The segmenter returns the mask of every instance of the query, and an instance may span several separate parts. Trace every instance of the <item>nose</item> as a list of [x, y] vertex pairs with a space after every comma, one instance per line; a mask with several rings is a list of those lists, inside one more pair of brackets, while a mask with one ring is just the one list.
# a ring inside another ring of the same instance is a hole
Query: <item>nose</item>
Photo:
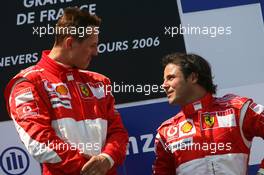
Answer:
[[165, 79], [162, 85], [162, 89], [163, 87], [166, 91], [169, 87], [169, 85]]

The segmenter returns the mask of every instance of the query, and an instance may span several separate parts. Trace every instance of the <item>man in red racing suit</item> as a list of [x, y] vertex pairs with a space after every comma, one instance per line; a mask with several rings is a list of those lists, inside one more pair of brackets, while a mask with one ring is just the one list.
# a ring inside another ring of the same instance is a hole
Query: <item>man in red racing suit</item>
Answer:
[[[215, 86], [209, 83], [205, 86], [202, 82], [212, 78], [209, 76], [203, 77], [202, 71], [206, 75], [211, 75], [209, 64], [197, 55], [173, 54], [164, 58], [164, 81], [163, 85], [170, 104], [177, 104], [181, 106], [181, 111], [175, 116], [166, 121], [158, 128], [155, 142], [156, 158], [153, 168], [153, 175], [182, 175], [199, 174], [212, 175], [216, 174], [235, 175], [246, 175], [248, 164], [252, 138], [256, 136], [264, 138], [264, 106], [255, 103], [250, 99], [229, 94], [221, 98], [216, 98], [211, 95], [215, 92]], [[184, 73], [188, 66], [192, 68], [193, 73], [185, 75]], [[264, 167], [264, 160], [260, 166], [259, 174], [263, 173]], [[203, 71], [198, 69], [203, 67]]]
[[[54, 50], [52, 52], [48, 51], [43, 51], [42, 58], [36, 65], [24, 70], [14, 77], [8, 84], [5, 92], [5, 96], [9, 113], [13, 120], [20, 137], [28, 151], [38, 162], [43, 163], [43, 174], [48, 175], [71, 175], [90, 174], [101, 175], [105, 174], [109, 175], [113, 175], [117, 174], [116, 169], [125, 159], [128, 135], [122, 123], [120, 115], [114, 108], [114, 99], [110, 91], [110, 82], [108, 78], [100, 74], [79, 69], [83, 64], [76, 66], [79, 58], [75, 58], [70, 60], [76, 65], [66, 64], [53, 58]], [[61, 51], [66, 48], [69, 52], [73, 53], [72, 47], [81, 46], [74, 49], [79, 49], [84, 45], [84, 49], [91, 48], [88, 53], [95, 56], [97, 52], [97, 36], [93, 35], [82, 42], [73, 41], [70, 37], [65, 39], [71, 47], [65, 46], [60, 46]], [[79, 9], [71, 8], [66, 11], [66, 15], [82, 13]], [[83, 59], [88, 59], [87, 55], [84, 55]], [[91, 43], [96, 46], [90, 46]], [[67, 56], [63, 60], [65, 61]]]

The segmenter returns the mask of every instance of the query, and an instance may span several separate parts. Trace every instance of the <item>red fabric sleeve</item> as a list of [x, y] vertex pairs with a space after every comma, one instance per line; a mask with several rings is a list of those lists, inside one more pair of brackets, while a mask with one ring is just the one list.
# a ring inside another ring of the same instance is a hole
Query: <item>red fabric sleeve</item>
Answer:
[[47, 166], [49, 170], [54, 169], [54, 172], [59, 172], [62, 174], [66, 174], [79, 175], [82, 167], [87, 161], [85, 158], [80, 155], [78, 149], [74, 150], [70, 149], [70, 145], [66, 143], [61, 139], [57, 136], [54, 130], [51, 126], [51, 120], [48, 108], [45, 102], [32, 83], [25, 81], [16, 85], [13, 90], [11, 94], [6, 94], [7, 106], [9, 112], [15, 124], [17, 130], [21, 139], [29, 152], [38, 162], [43, 163]]
[[156, 159], [153, 166], [153, 175], [176, 175], [176, 170], [175, 168], [173, 155], [171, 153], [164, 149], [164, 147], [162, 139], [158, 133], [155, 140], [155, 147]]
[[[250, 141], [252, 141], [253, 137], [262, 137], [260, 138], [264, 139], [264, 106], [255, 103], [251, 103], [248, 108], [243, 122], [243, 127], [242, 127], [245, 137]], [[260, 167], [263, 168], [264, 168], [264, 159], [263, 159]]]
[[[126, 155], [126, 150], [128, 142], [128, 134], [126, 130], [123, 125], [120, 114], [119, 113], [114, 107], [115, 103], [114, 97], [112, 95], [109, 89], [107, 89], [106, 89], [107, 101], [108, 102], [106, 106], [107, 109], [108, 121], [107, 136], [105, 145], [102, 150], [102, 153], [105, 153], [109, 155], [114, 161], [114, 167], [118, 165], [121, 165], [125, 159]], [[107, 84], [109, 85], [110, 81], [108, 80]], [[106, 86], [106, 88], [107, 88], [111, 87], [110, 86]]]

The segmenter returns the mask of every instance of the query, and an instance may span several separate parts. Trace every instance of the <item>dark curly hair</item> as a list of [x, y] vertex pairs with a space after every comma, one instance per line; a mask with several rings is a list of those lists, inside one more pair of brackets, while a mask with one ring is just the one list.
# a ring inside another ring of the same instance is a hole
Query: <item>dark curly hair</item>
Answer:
[[164, 68], [169, 64], [174, 64], [180, 66], [182, 72], [186, 80], [191, 74], [192, 73], [196, 73], [198, 76], [198, 82], [196, 82], [204, 88], [209, 92], [213, 94], [217, 93], [216, 92], [217, 85], [213, 84], [213, 79], [210, 65], [205, 59], [198, 55], [194, 54], [177, 53], [174, 53], [167, 55], [162, 59], [163, 67]]

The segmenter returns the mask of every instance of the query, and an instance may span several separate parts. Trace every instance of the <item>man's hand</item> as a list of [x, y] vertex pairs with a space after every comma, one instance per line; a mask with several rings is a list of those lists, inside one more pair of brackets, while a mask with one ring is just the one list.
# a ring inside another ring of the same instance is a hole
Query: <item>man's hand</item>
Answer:
[[105, 175], [110, 168], [111, 166], [110, 161], [104, 156], [103, 155], [91, 156], [83, 154], [84, 157], [88, 159], [88, 162], [82, 167], [81, 171], [81, 175]]

